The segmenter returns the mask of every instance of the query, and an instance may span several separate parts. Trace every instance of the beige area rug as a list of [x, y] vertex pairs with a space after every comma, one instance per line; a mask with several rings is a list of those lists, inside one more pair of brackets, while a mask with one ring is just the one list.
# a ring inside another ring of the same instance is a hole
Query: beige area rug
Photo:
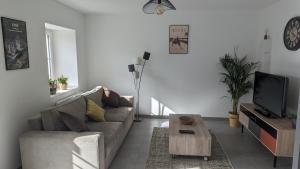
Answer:
[[150, 151], [146, 166], [146, 169], [234, 169], [230, 161], [217, 140], [215, 135], [211, 132], [212, 138], [212, 157], [209, 158], [209, 161], [205, 161], [200, 157], [192, 157], [176, 156], [174, 159], [170, 156], [168, 148], [169, 147], [168, 132], [168, 128], [154, 128], [151, 142]]

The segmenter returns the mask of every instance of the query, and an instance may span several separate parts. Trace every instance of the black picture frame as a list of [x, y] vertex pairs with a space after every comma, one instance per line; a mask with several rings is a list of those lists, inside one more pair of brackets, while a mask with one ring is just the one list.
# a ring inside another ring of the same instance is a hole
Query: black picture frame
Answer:
[[28, 69], [30, 67], [29, 64], [29, 57], [28, 48], [27, 33], [26, 22], [24, 21], [9, 18], [3, 17], [1, 17], [2, 31], [3, 38], [3, 42], [5, 58], [6, 70]]
[[[169, 54], [188, 54], [189, 52], [189, 32], [190, 30], [189, 25], [185, 25], [183, 24], [181, 25], [169, 25]], [[172, 29], [177, 28], [175, 27], [182, 28], [185, 30], [186, 30], [185, 35], [181, 37], [174, 38], [175, 35], [172, 34]], [[185, 44], [182, 49], [175, 49], [173, 45], [176, 45], [180, 47], [182, 43]], [[178, 43], [180, 44], [177, 44]]]

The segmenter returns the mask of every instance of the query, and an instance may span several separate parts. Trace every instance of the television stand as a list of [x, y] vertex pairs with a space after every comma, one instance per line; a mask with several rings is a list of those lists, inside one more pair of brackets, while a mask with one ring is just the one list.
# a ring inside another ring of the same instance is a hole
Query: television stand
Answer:
[[244, 130], [244, 128], [248, 129], [253, 135], [256, 138], [273, 154], [274, 158], [273, 163], [273, 167], [276, 168], [277, 160], [278, 157], [293, 157], [293, 152], [295, 136], [295, 129], [293, 129], [291, 120], [284, 118], [280, 118], [276, 119], [265, 116], [258, 112], [257, 108], [254, 104], [250, 103], [241, 104], [239, 114], [239, 120], [242, 125], [242, 133]]
[[259, 108], [255, 108], [254, 110], [259, 113], [266, 117], [270, 118], [275, 119], [278, 117], [274, 116], [270, 113], [269, 112]]
[[254, 110], [259, 113], [267, 117], [270, 117], [272, 115], [270, 113], [261, 109], [257, 108], [254, 109]]

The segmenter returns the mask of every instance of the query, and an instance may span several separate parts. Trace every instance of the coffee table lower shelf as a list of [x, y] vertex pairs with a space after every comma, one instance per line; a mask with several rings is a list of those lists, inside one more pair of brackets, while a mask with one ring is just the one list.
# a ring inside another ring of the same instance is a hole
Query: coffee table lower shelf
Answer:
[[[196, 157], [203, 158], [204, 161], [209, 161], [210, 156], [193, 156]], [[175, 158], [180, 155], [175, 155], [171, 154], [170, 156], [173, 158]]]

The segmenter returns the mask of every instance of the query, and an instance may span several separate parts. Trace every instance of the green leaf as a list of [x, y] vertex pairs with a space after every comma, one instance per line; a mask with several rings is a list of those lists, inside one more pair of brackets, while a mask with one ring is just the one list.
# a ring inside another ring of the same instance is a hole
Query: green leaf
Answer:
[[240, 58], [237, 55], [236, 49], [234, 49], [234, 55], [232, 56], [229, 54], [225, 54], [223, 58], [222, 56], [220, 59], [220, 64], [222, 65], [224, 72], [220, 72], [221, 78], [221, 82], [224, 83], [227, 88], [227, 92], [231, 95], [231, 98], [233, 102], [233, 113], [237, 113], [237, 106], [239, 102], [239, 99], [250, 91], [253, 87], [253, 82], [251, 81], [250, 80], [254, 73], [259, 63], [257, 62], [249, 62], [247, 56]]

